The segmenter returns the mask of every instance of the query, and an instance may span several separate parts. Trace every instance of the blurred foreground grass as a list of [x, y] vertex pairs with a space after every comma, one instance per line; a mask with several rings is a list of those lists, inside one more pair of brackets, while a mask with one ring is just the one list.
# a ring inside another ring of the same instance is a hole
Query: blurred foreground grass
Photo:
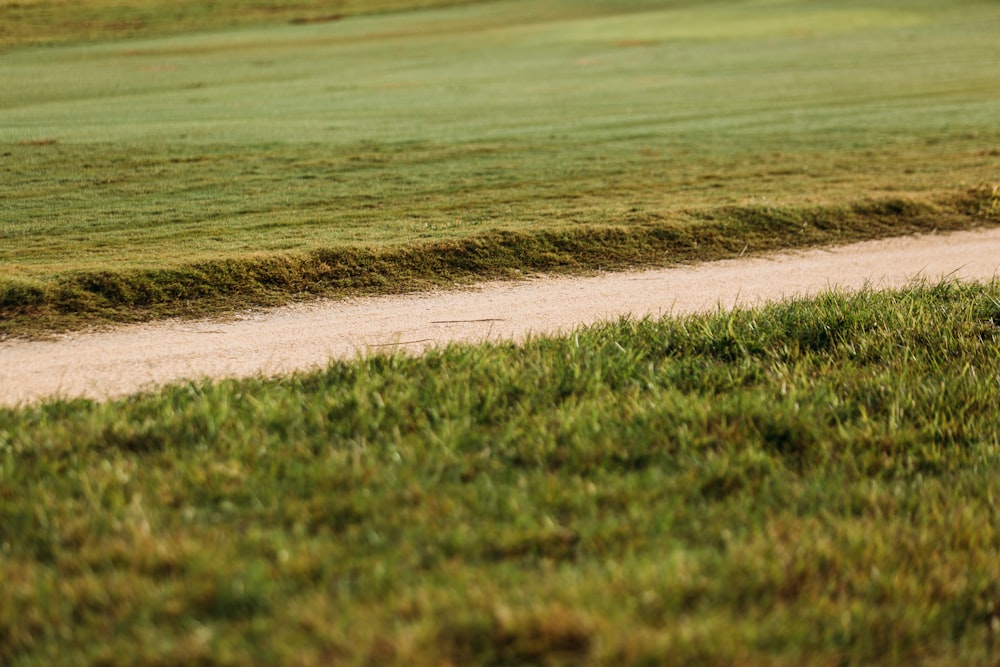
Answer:
[[755, 310], [663, 321], [627, 320], [518, 346], [450, 347], [419, 358], [379, 356], [289, 378], [187, 385], [109, 403], [50, 403], [0, 412], [0, 658], [3, 665], [323, 664], [824, 665], [994, 665], [1000, 611], [1000, 412], [1000, 283], [985, 286], [927, 285], [893, 293], [832, 294]]

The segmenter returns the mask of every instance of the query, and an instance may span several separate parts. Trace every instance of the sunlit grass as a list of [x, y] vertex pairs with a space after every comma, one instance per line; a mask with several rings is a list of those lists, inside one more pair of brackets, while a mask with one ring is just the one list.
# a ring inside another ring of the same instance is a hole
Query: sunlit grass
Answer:
[[[377, 356], [294, 377], [183, 385], [112, 402], [51, 402], [0, 411], [0, 665], [388, 665], [995, 664], [1000, 620], [1000, 536], [996, 514], [1000, 444], [1000, 286], [995, 284], [842, 295], [682, 320], [624, 320], [521, 346], [453, 346], [419, 357]], [[687, 261], [912, 232], [995, 224], [999, 218], [1000, 14], [994, 2], [559, 0], [457, 2], [129, 2], [0, 2], [0, 335], [227, 309], [319, 295], [392, 292], [542, 271], [582, 271]]]
[[[95, 314], [78, 295], [78, 286], [105, 281], [109, 272], [130, 283], [166, 268], [196, 282], [202, 263], [293, 264], [318, 252], [395, 252], [415, 244], [486, 238], [500, 230], [524, 235], [571, 234], [581, 248], [610, 229], [633, 229], [641, 241], [644, 226], [682, 227], [735, 208], [768, 208], [784, 219], [887, 201], [934, 207], [953, 229], [983, 224], [991, 189], [999, 182], [1000, 106], [997, 100], [1000, 14], [991, 2], [936, 3], [712, 2], [678, 7], [668, 2], [528, 2], [512, 0], [292, 25], [283, 19], [232, 29], [10, 50], [0, 62], [0, 293], [22, 292], [25, 279], [45, 295], [36, 305], [73, 315], [72, 321], [214, 311], [228, 296], [203, 281], [200, 300], [163, 305], [142, 314], [122, 300]], [[392, 292], [434, 282], [441, 277], [427, 273], [387, 278]], [[244, 303], [262, 303], [249, 282], [232, 288]], [[861, 226], [822, 241], [841, 242], [865, 236]], [[666, 263], [676, 259], [659, 247], [642, 261]], [[274, 288], [264, 303], [303, 296]], [[312, 285], [309, 295], [331, 293], [331, 285]], [[797, 245], [789, 230], [772, 242]], [[873, 221], [871, 236], [894, 232]], [[906, 217], [897, 221], [899, 233], [914, 230]], [[151, 282], [146, 291], [170, 291]]]
[[34, 664], [464, 664], [684, 665], [693, 664], [994, 664], [1000, 545], [995, 506], [1000, 448], [1000, 284], [985, 286], [931, 286], [884, 294], [832, 295], [755, 310], [666, 321], [621, 321], [522, 346], [453, 346], [421, 357], [379, 356], [289, 378], [187, 385], [109, 403], [49, 403], [0, 413], [0, 661], [11, 666]]

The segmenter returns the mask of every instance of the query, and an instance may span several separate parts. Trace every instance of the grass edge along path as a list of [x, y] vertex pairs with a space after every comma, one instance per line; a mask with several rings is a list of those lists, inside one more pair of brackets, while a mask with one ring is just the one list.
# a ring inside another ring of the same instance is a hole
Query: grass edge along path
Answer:
[[886, 292], [864, 291], [680, 319], [623, 320], [521, 345], [449, 346], [419, 358], [385, 354], [283, 378], [184, 384], [114, 402], [50, 402], [0, 413], [0, 662], [12, 666], [37, 664], [160, 665], [164, 664], [437, 665], [995, 665], [1000, 614], [1000, 523], [996, 503], [1000, 454], [1000, 281], [984, 285], [940, 284]]
[[626, 221], [628, 225], [588, 226], [568, 231], [541, 230], [536, 232], [490, 231], [470, 238], [385, 249], [346, 247], [317, 250], [301, 255], [252, 256], [203, 262], [180, 268], [72, 273], [47, 280], [0, 279], [0, 337], [30, 336], [103, 324], [145, 321], [173, 317], [203, 317], [254, 307], [270, 307], [308, 298], [395, 294], [497, 279], [515, 279], [529, 273], [572, 273], [658, 266], [726, 258], [779, 250], [837, 244], [936, 231], [955, 231], [1000, 222], [997, 189], [985, 186], [965, 192], [940, 195], [935, 203], [897, 198], [860, 201], [850, 205], [803, 208], [756, 206], [728, 206], [661, 217], [644, 214], [644, 219]]

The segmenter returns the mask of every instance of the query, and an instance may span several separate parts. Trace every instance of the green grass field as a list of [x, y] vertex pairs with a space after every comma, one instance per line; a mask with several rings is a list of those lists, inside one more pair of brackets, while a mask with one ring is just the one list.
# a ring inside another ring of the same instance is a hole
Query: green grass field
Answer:
[[984, 287], [939, 286], [887, 294], [835, 295], [758, 310], [666, 321], [624, 321], [519, 346], [453, 347], [421, 357], [379, 356], [285, 379], [190, 385], [109, 403], [53, 403], [0, 413], [0, 661], [5, 665], [732, 665], [996, 665], [1000, 627], [1000, 283]]
[[[686, 233], [708, 218], [717, 224], [706, 236], [729, 239], [736, 252], [981, 224], [996, 213], [1000, 135], [999, 13], [993, 2], [625, 2], [536, 0], [477, 3], [416, 12], [391, 12], [317, 23], [289, 21], [319, 10], [307, 3], [283, 10], [278, 23], [101, 41], [69, 21], [48, 41], [67, 42], [58, 48], [10, 46], [0, 62], [0, 207], [0, 335], [90, 322], [194, 313], [349, 291], [401, 291], [439, 282], [451, 248], [467, 243], [493, 256], [521, 244], [497, 273], [595, 269], [608, 231], [630, 235], [635, 247], [623, 263], [670, 263], [692, 244], [651, 241]], [[223, 2], [211, 22], [183, 2], [145, 30], [172, 33], [196, 23], [226, 25], [261, 17]], [[552, 242], [560, 262], [521, 262], [522, 247]], [[855, 208], [900, 211], [892, 219], [844, 221]], [[375, 254], [381, 266], [376, 286], [358, 275]], [[5, 3], [0, 18], [29, 11], [35, 4]], [[417, 247], [429, 266], [415, 268], [405, 256]], [[695, 258], [708, 259], [731, 252], [716, 248]]]
[[[695, 318], [617, 322], [519, 346], [454, 346], [419, 357], [377, 356], [291, 377], [180, 385], [112, 402], [52, 401], [0, 411], [0, 664], [7, 665], [752, 665], [997, 665], [1000, 653], [1000, 282], [985, 286], [927, 285], [896, 292], [841, 295]], [[0, 337], [357, 293], [389, 293], [539, 272], [575, 272], [669, 264], [923, 231], [960, 229], [1000, 223], [1000, 7], [994, 2], [763, 0], [215, 1], [0, 0]]]

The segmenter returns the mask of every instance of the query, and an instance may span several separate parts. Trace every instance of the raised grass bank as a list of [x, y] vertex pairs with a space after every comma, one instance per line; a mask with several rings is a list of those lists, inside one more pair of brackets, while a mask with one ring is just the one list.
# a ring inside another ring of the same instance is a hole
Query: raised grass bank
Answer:
[[973, 0], [863, 3], [629, 0], [433, 2], [254, 3], [108, 3], [91, 0], [68, 5], [39, 1], [0, 4], [3, 94], [0, 98], [0, 335], [22, 336], [112, 322], [210, 314], [326, 296], [396, 293], [538, 272], [581, 272], [722, 258], [773, 250], [995, 224], [998, 214], [1000, 124], [998, 18], [994, 3]]

